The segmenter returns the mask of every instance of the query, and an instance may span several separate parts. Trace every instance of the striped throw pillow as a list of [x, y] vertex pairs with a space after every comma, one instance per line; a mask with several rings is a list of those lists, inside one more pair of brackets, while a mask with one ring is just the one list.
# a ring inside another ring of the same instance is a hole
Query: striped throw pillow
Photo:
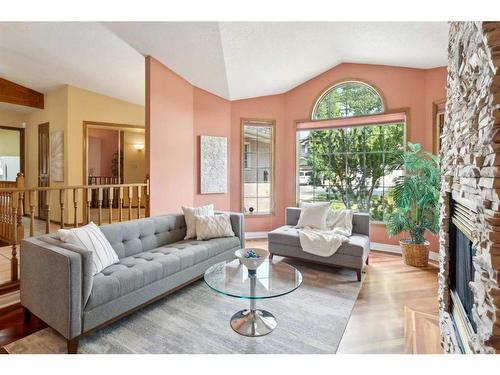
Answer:
[[97, 274], [107, 267], [120, 261], [119, 258], [109, 242], [97, 225], [92, 222], [82, 227], [74, 228], [69, 230], [63, 229], [57, 230], [61, 241], [85, 248], [93, 252], [93, 275]]

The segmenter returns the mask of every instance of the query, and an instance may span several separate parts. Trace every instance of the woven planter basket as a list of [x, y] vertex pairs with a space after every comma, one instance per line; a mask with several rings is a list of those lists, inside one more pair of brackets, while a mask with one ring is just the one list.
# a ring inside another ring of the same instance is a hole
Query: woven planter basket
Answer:
[[429, 242], [427, 241], [423, 244], [416, 244], [412, 243], [408, 240], [400, 240], [400, 244], [404, 261], [408, 265], [418, 267], [424, 267], [428, 265], [429, 251]]

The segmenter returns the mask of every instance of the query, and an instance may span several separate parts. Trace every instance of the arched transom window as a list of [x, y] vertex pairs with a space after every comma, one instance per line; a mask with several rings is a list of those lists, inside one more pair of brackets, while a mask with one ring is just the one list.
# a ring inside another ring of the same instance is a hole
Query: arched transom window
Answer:
[[378, 92], [372, 87], [362, 82], [354, 81], [348, 81], [333, 86], [323, 93], [316, 103], [313, 110], [312, 119], [317, 120], [332, 119], [381, 113], [384, 111], [383, 101]]

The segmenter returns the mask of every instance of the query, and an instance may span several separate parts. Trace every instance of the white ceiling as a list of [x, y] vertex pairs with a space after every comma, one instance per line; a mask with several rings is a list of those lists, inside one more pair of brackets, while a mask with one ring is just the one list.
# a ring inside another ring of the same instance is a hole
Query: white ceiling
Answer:
[[63, 84], [69, 84], [139, 104], [144, 104], [144, 55], [151, 55], [194, 85], [228, 99], [237, 99], [283, 93], [342, 62], [378, 64], [419, 68], [429, 68], [446, 65], [448, 24], [444, 22], [210, 22], [120, 22], [116, 23], [76, 22], [34, 22], [16, 23], [0, 22], [0, 76], [42, 92]]

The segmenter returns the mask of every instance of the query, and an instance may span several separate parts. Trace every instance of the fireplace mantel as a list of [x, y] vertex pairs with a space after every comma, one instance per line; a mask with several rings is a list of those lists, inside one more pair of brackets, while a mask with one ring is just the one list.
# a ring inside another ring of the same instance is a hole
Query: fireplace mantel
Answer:
[[[439, 302], [442, 343], [445, 352], [452, 353], [462, 352], [463, 345], [467, 345], [467, 350], [476, 353], [500, 353], [500, 290], [499, 286], [500, 268], [500, 45], [500, 22], [451, 22], [450, 27], [446, 110], [440, 157], [442, 174], [439, 259], [440, 263], [439, 282]], [[450, 289], [450, 254], [455, 250], [450, 245], [451, 199], [464, 202], [476, 213], [470, 234], [475, 250], [473, 258], [474, 278], [469, 284], [473, 294], [472, 317], [477, 330], [462, 345], [452, 315]]]

